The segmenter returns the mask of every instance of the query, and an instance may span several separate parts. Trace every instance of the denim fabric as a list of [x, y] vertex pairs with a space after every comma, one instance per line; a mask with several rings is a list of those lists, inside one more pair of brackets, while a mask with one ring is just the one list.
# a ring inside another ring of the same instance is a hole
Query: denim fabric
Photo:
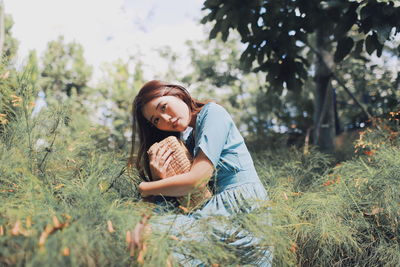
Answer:
[[[161, 215], [158, 221], [153, 221], [153, 227], [166, 230], [170, 234], [176, 236], [182, 240], [191, 241], [206, 242], [205, 231], [221, 241], [226, 242], [231, 249], [239, 252], [239, 257], [243, 258], [243, 262], [257, 266], [271, 266], [272, 260], [272, 248], [258, 248], [259, 238], [255, 237], [249, 232], [243, 230], [239, 225], [223, 223], [220, 218], [229, 218], [254, 211], [269, 199], [267, 193], [260, 181], [255, 169], [252, 159], [241, 135], [228, 112], [221, 106], [212, 102], [205, 105], [199, 113], [196, 120], [196, 127], [190, 134], [186, 134], [187, 138], [184, 140], [191, 154], [195, 157], [201, 149], [215, 167], [215, 174], [210, 181], [214, 195], [204, 206], [188, 215]], [[175, 259], [184, 266], [205, 266], [200, 260], [186, 257], [185, 252], [175, 252]], [[270, 219], [264, 211], [258, 219], [266, 225], [270, 225]], [[208, 225], [209, 229], [202, 229], [202, 225]]]

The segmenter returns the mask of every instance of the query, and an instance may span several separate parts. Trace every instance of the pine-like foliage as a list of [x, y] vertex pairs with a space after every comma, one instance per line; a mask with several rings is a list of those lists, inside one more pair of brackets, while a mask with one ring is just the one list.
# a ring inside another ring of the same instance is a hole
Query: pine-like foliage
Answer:
[[273, 225], [272, 230], [275, 249], [274, 263], [278, 266], [296, 265], [305, 266], [400, 266], [400, 155], [399, 126], [400, 112], [391, 112], [385, 119], [375, 119], [372, 127], [362, 132], [354, 147], [356, 156], [351, 160], [332, 166], [334, 161], [315, 151], [305, 155], [296, 150], [287, 150], [268, 152], [259, 155], [258, 170], [271, 194], [273, 206]]
[[[11, 89], [3, 81], [1, 102], [0, 171], [0, 266], [178, 266], [171, 252], [180, 252], [211, 266], [245, 265], [247, 258], [240, 257], [240, 251], [235, 251], [212, 236], [211, 223], [200, 223], [202, 241], [172, 235], [167, 231], [155, 228], [146, 236], [144, 249], [130, 253], [127, 243], [127, 235], [141, 219], [143, 214], [151, 215], [150, 222], [173, 217], [181, 213], [179, 209], [162, 211], [154, 205], [140, 200], [136, 187], [139, 180], [136, 174], [125, 171], [127, 154], [123, 151], [110, 151], [97, 141], [97, 136], [103, 136], [102, 128], [91, 123], [78, 100], [73, 96], [62, 104], [51, 105], [33, 117], [31, 102], [34, 92], [27, 81], [29, 74], [17, 74], [17, 85]], [[228, 223], [240, 225], [246, 230], [254, 233], [261, 247], [274, 246], [274, 266], [398, 266], [400, 262], [399, 220], [400, 186], [400, 157], [398, 136], [399, 124], [399, 113], [392, 113], [389, 119], [376, 122], [374, 128], [366, 130], [356, 144], [357, 154], [352, 160], [333, 166], [333, 160], [323, 154], [313, 151], [306, 155], [295, 149], [268, 151], [254, 155], [258, 172], [272, 199], [262, 204], [262, 208], [250, 214], [230, 218]], [[2, 93], [11, 91], [14, 97], [8, 97]], [[272, 226], [267, 223], [267, 218], [272, 218]], [[189, 230], [184, 235], [196, 235]]]

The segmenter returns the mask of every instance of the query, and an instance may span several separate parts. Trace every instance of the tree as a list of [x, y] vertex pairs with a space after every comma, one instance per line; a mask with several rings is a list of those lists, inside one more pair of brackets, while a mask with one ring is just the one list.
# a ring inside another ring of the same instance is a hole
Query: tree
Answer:
[[[359, 128], [365, 125], [368, 120], [367, 113], [377, 116], [384, 116], [390, 112], [394, 111], [398, 108], [400, 96], [399, 85], [400, 76], [398, 70], [398, 63], [395, 65], [392, 63], [399, 59], [392, 54], [389, 49], [384, 48], [381, 62], [372, 62], [365, 57], [368, 55], [362, 55], [358, 57], [348, 57], [341, 63], [341, 67], [337, 71], [337, 75], [340, 79], [341, 85], [337, 81], [333, 81], [334, 88], [346, 87], [359, 100], [360, 104], [364, 106], [367, 112], [360, 109], [356, 108], [356, 103], [351, 99], [342, 91], [337, 90], [337, 102], [341, 127], [345, 130]], [[386, 62], [388, 58], [392, 59], [388, 62]]]
[[4, 13], [4, 5], [2, 1], [0, 3], [0, 51], [1, 59], [3, 64], [10, 65], [17, 54], [19, 41], [12, 36], [12, 29], [14, 22], [10, 15]]
[[[268, 82], [263, 82], [262, 73], [246, 72], [240, 68], [240, 54], [243, 50], [237, 35], [224, 42], [218, 37], [212, 40], [188, 41], [192, 71], [180, 80], [189, 85], [195, 96], [201, 99], [210, 99], [214, 98], [225, 106], [233, 116], [236, 123], [246, 137], [248, 144], [252, 143], [257, 144], [255, 149], [262, 149], [272, 144], [280, 145], [284, 142], [292, 143], [292, 138], [299, 135], [310, 127], [312, 110], [313, 109], [309, 89], [301, 92], [292, 92], [285, 89], [281, 95], [277, 93]], [[281, 142], [276, 142], [277, 137]], [[282, 132], [287, 133], [283, 137]]]
[[[202, 20], [202, 23], [215, 22], [209, 36], [212, 40], [220, 32], [223, 40], [227, 40], [231, 28], [237, 30], [241, 36], [241, 41], [248, 46], [241, 56], [242, 67], [247, 70], [265, 72], [267, 81], [280, 93], [285, 88], [291, 91], [301, 91], [310, 73], [314, 77], [314, 143], [324, 151], [332, 151], [335, 132], [335, 122], [333, 101], [334, 97], [331, 81], [338, 78], [336, 71], [340, 63], [352, 50], [360, 54], [364, 49], [370, 54], [376, 52], [377, 56], [381, 56], [384, 43], [400, 31], [399, 17], [400, 9], [393, 1], [386, 1], [369, 0], [363, 1], [341, 0], [324, 1], [318, 0], [268, 1], [252, 0], [244, 1], [238, 0], [205, 0], [203, 9], [210, 11]], [[308, 56], [308, 52], [314, 53], [313, 64]], [[358, 31], [357, 36], [349, 36], [354, 30]]]
[[63, 94], [67, 96], [71, 96], [74, 90], [78, 95], [82, 93], [91, 77], [92, 71], [92, 67], [87, 64], [84, 58], [83, 52], [84, 52], [82, 45], [74, 42], [65, 44], [64, 39], [61, 35], [56, 41], [49, 42], [43, 57], [43, 68], [41, 72], [43, 79], [42, 83], [43, 89], [47, 94]]
[[143, 65], [141, 61], [133, 58], [131, 58], [126, 61], [119, 59], [112, 63], [103, 65], [104, 76], [98, 85], [93, 89], [98, 95], [93, 95], [94, 98], [92, 102], [95, 102], [97, 106], [95, 108], [101, 115], [102, 121], [99, 122], [106, 126], [109, 133], [105, 141], [103, 137], [98, 137], [103, 143], [107, 143], [106, 146], [117, 149], [127, 149], [129, 146], [128, 140], [131, 135], [131, 125], [130, 121], [131, 105], [135, 95], [144, 83], [143, 71], [142, 69]]

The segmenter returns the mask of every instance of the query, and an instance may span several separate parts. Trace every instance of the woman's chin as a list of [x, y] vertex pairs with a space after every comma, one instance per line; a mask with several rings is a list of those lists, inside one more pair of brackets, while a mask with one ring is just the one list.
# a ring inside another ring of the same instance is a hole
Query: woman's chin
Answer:
[[178, 127], [173, 131], [179, 132], [183, 132], [188, 128], [186, 127]]
[[174, 130], [178, 132], [182, 132], [186, 131], [189, 126], [190, 125], [180, 125], [175, 128], [177, 130]]

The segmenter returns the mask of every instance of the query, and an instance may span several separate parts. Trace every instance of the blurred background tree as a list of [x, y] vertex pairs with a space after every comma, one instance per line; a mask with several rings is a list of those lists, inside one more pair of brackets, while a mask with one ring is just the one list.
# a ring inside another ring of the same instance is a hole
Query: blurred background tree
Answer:
[[12, 36], [12, 29], [14, 22], [11, 15], [4, 13], [4, 5], [2, 0], [0, 3], [0, 52], [2, 56], [1, 59], [3, 64], [7, 65], [12, 64], [12, 60], [14, 59], [17, 54], [19, 41]]
[[84, 51], [82, 45], [74, 42], [66, 43], [63, 36], [59, 36], [57, 40], [49, 42], [42, 58], [42, 66], [41, 75], [43, 79], [42, 84], [43, 89], [46, 94], [52, 94], [62, 98], [66, 96], [71, 96], [74, 92], [79, 95], [83, 93], [92, 74], [92, 67], [87, 64], [83, 54]]
[[133, 57], [127, 60], [120, 59], [110, 64], [103, 65], [103, 77], [96, 87], [92, 89], [92, 94], [96, 95], [93, 102], [96, 106], [97, 114], [100, 114], [100, 123], [107, 127], [108, 136], [102, 136], [103, 141], [108, 143], [108, 146], [113, 149], [121, 149], [127, 152], [131, 135], [131, 107], [133, 99], [136, 94], [145, 81], [143, 71], [143, 64], [141, 60]]

